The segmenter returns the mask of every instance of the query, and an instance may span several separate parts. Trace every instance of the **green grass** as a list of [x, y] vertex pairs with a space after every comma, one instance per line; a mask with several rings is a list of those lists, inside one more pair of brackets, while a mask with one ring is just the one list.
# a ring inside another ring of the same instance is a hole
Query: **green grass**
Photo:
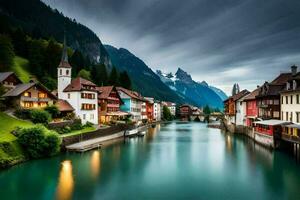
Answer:
[[27, 128], [32, 126], [34, 125], [30, 122], [16, 119], [2, 112], [0, 112], [0, 142], [9, 142], [17, 139], [16, 138], [11, 132], [12, 131], [17, 127]]
[[6, 167], [10, 166], [23, 161], [27, 159], [24, 153], [22, 148], [18, 142], [16, 137], [11, 133], [17, 126], [21, 127], [26, 128], [33, 126], [34, 125], [30, 122], [25, 121], [16, 119], [2, 112], [0, 112], [0, 163], [0, 169]]
[[87, 127], [81, 130], [72, 131], [72, 132], [64, 134], [61, 134], [60, 137], [66, 137], [80, 134], [90, 132], [96, 130], [94, 127]]
[[14, 63], [12, 67], [11, 66], [11, 70], [15, 72], [18, 77], [19, 77], [22, 82], [27, 83], [30, 81], [30, 77], [32, 77], [32, 75], [27, 71], [29, 62], [27, 59], [17, 56], [15, 56], [14, 61]]

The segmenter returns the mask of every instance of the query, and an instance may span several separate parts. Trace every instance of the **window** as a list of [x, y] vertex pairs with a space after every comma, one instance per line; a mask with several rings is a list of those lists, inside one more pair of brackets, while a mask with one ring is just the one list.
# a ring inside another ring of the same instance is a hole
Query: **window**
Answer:
[[66, 75], [69, 75], [69, 70], [66, 70]]
[[286, 104], [288, 104], [288, 96], [286, 96]]
[[95, 94], [89, 93], [81, 93], [81, 98], [86, 99], [95, 99]]
[[286, 121], [288, 121], [288, 112], [286, 112]]
[[278, 99], [275, 99], [274, 101], [274, 105], [279, 105], [280, 104]]
[[86, 117], [86, 114], [83, 114], [83, 118], [85, 121]]
[[82, 104], [81, 109], [84, 110], [95, 110], [95, 104]]
[[60, 69], [60, 75], [62, 75], [62, 69]]
[[293, 104], [293, 95], [291, 95], [290, 98], [290, 103]]
[[47, 98], [47, 94], [42, 92], [39, 92], [38, 94], [38, 98]]
[[283, 104], [283, 101], [284, 99], [282, 95], [281, 100], [281, 104]]
[[26, 97], [31, 97], [31, 92], [25, 92], [24, 95]]
[[280, 116], [279, 117], [279, 112], [278, 111], [274, 111], [273, 114], [274, 119], [275, 118], [279, 118]]
[[296, 122], [299, 123], [299, 112], [297, 112], [296, 115]]
[[281, 119], [284, 120], [283, 117], [283, 110], [281, 113]]
[[68, 99], [70, 99], [70, 93], [68, 93]]
[[299, 103], [299, 95], [297, 93], [296, 97], [296, 101], [298, 105]]
[[290, 121], [293, 121], [293, 112], [291, 112], [290, 117]]

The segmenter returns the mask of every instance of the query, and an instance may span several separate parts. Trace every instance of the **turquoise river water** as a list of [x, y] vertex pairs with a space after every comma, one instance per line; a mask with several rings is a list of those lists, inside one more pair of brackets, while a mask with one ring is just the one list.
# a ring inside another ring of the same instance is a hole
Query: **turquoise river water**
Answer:
[[46, 199], [125, 199], [242, 199], [300, 199], [300, 166], [293, 158], [282, 152], [272, 152], [256, 144], [247, 138], [234, 136], [216, 129], [208, 129], [205, 124], [197, 123], [185, 123], [175, 122], [170, 124], [162, 125], [150, 129], [144, 138], [133, 138], [118, 142], [101, 149], [80, 154], [76, 153], [68, 153], [48, 159], [31, 161], [0, 172], [0, 199]]

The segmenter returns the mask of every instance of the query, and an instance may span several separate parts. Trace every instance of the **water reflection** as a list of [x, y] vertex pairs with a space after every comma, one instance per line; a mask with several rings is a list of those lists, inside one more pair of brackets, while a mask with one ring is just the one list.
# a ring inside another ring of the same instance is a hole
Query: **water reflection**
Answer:
[[62, 162], [61, 167], [57, 189], [57, 199], [60, 200], [68, 200], [72, 198], [72, 195], [74, 187], [74, 181], [72, 171], [72, 164], [70, 160], [66, 160]]
[[99, 175], [100, 174], [101, 162], [100, 152], [96, 150], [96, 151], [93, 152], [91, 158], [90, 162], [91, 172], [92, 177], [95, 181]]

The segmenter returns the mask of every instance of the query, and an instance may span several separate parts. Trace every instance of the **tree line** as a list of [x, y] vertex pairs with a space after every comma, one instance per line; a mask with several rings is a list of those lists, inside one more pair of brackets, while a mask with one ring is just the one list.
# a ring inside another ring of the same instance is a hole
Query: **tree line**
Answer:
[[[49, 89], [52, 90], [57, 87], [57, 67], [61, 59], [63, 45], [51, 37], [49, 38], [41, 38], [32, 33], [25, 32], [20, 28], [15, 28], [0, 28], [0, 71], [10, 71], [13, 64], [15, 55], [20, 56], [29, 60], [29, 65], [27, 70], [32, 74], [43, 84]], [[104, 64], [93, 63], [88, 56], [83, 55], [78, 49], [74, 51], [70, 48], [68, 49], [69, 61], [72, 67], [72, 77], [81, 77], [92, 81], [96, 84], [100, 86], [112, 85], [119, 86], [129, 89], [132, 87], [132, 82], [126, 71], [118, 72], [114, 66], [110, 71]]]

